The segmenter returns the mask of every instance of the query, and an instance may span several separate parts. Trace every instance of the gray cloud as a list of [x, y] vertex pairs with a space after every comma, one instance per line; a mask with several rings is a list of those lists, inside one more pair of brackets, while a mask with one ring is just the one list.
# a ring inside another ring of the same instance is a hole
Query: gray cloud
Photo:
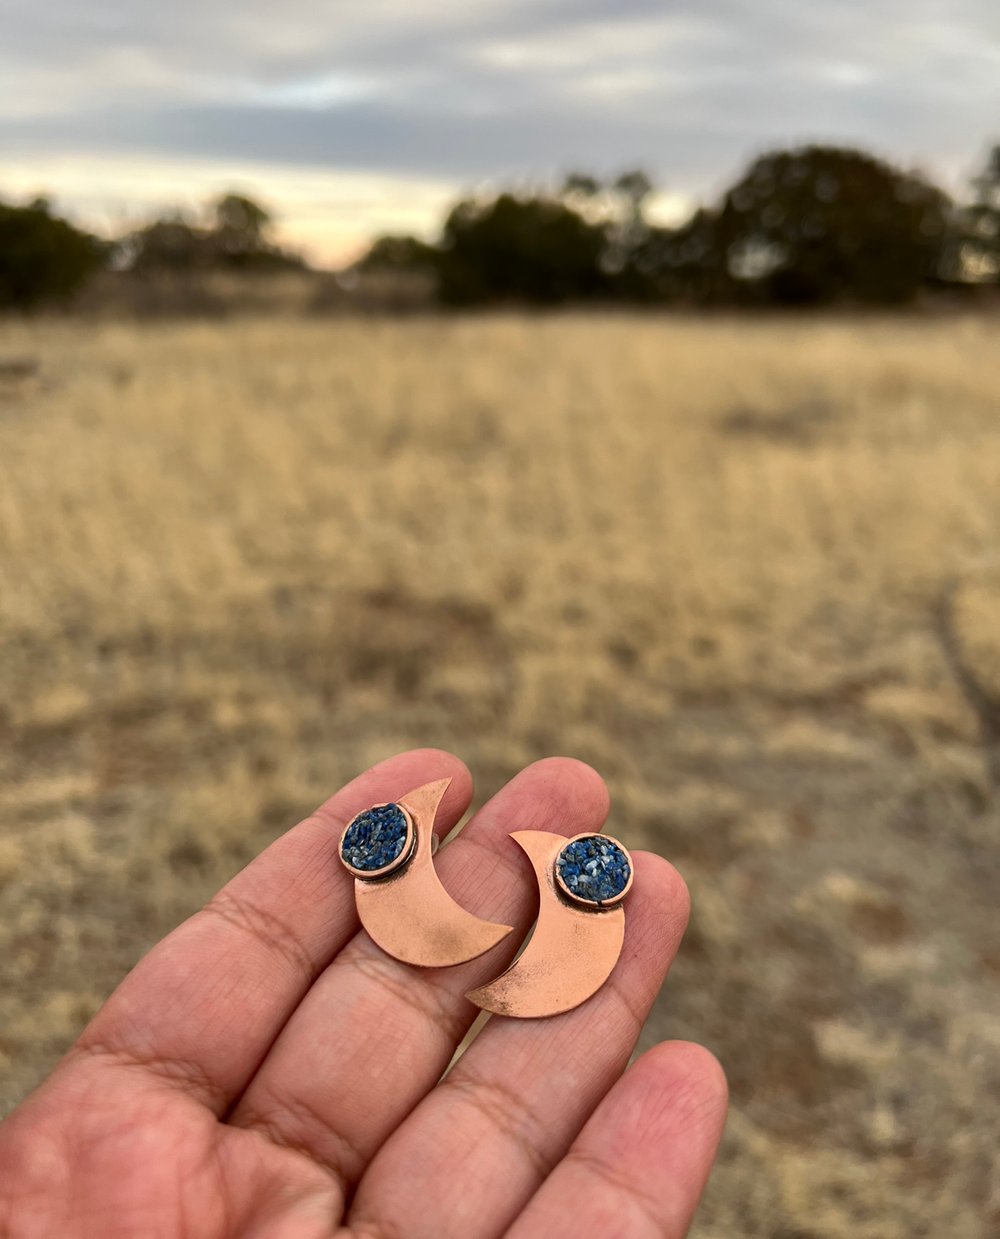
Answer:
[[820, 0], [808, 6], [796, 0], [483, 0], [467, 5], [434, 0], [289, 0], [279, 8], [262, 0], [177, 0], [173, 3], [50, 0], [44, 5], [0, 0], [0, 82], [0, 153], [130, 152], [414, 174], [462, 182], [553, 172], [572, 166], [607, 168], [642, 163], [668, 187], [691, 193], [707, 186], [765, 144], [814, 138], [858, 142], [951, 175], [974, 160], [988, 137], [1000, 137], [1000, 5], [986, 0]]

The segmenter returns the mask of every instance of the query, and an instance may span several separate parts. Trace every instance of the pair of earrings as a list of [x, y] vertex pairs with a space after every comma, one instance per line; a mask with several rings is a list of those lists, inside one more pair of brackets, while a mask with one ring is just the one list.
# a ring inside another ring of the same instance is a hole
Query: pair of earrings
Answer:
[[[500, 976], [466, 996], [481, 1009], [518, 1018], [554, 1015], [580, 1005], [603, 985], [619, 958], [624, 936], [624, 910], [621, 904], [633, 881], [633, 864], [625, 847], [609, 836], [591, 832], [568, 840], [564, 836], [542, 831], [519, 831], [510, 835], [528, 856], [540, 889], [539, 911], [534, 933], [518, 959]], [[428, 967], [452, 966], [477, 958], [512, 933], [512, 927], [482, 920], [455, 903], [439, 881], [431, 859], [436, 846], [432, 831], [435, 815], [451, 779], [443, 779], [410, 792], [396, 802], [373, 806], [350, 820], [340, 839], [340, 859], [354, 877], [358, 915], [370, 937], [388, 954], [407, 964]]]

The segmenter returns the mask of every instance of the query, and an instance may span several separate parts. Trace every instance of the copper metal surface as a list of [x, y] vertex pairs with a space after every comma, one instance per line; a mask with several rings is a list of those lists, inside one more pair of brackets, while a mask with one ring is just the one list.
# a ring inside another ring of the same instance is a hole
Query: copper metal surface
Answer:
[[511, 836], [528, 855], [539, 885], [539, 911], [534, 933], [520, 957], [498, 978], [466, 995], [476, 1005], [497, 1014], [526, 1018], [556, 1015], [580, 1005], [604, 984], [618, 960], [624, 939], [625, 913], [621, 906], [585, 909], [564, 899], [557, 888], [554, 870], [556, 857], [568, 841], [564, 836], [538, 831], [513, 832]]
[[417, 839], [409, 862], [378, 881], [355, 880], [355, 896], [360, 920], [371, 937], [386, 953], [408, 964], [425, 967], [451, 966], [476, 958], [503, 940], [513, 927], [482, 920], [456, 904], [440, 882], [432, 862], [432, 831], [435, 814], [451, 779], [443, 779], [414, 790], [396, 801], [411, 818]]

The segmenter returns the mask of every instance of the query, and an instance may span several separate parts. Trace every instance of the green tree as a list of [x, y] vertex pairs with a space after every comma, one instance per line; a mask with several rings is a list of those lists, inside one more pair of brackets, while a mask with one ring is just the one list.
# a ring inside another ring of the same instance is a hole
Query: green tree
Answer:
[[363, 271], [383, 271], [406, 272], [434, 270], [438, 255], [436, 248], [412, 236], [390, 234], [378, 237], [374, 240], [366, 253], [357, 263], [357, 269]]
[[43, 302], [67, 298], [102, 266], [108, 247], [96, 238], [55, 215], [46, 199], [39, 198], [26, 207], [0, 203], [0, 306], [26, 310]]
[[925, 283], [939, 273], [951, 206], [945, 194], [927, 181], [856, 150], [813, 146], [763, 155], [725, 195], [713, 230], [712, 255], [706, 273], [711, 294], [729, 299], [786, 303], [827, 303], [837, 301], [896, 303], [911, 300]]
[[604, 180], [591, 174], [577, 171], [569, 173], [564, 177], [558, 196], [575, 207], [597, 205], [604, 208], [605, 212], [623, 223], [634, 223], [642, 219], [644, 206], [655, 187], [649, 176], [641, 169], [634, 169], [620, 174], [612, 180]]
[[573, 172], [564, 177], [559, 196], [570, 208], [580, 213], [592, 224], [600, 224], [604, 231], [604, 243], [600, 264], [612, 295], [617, 299], [628, 301], [647, 301], [655, 297], [655, 284], [638, 261], [651, 231], [645, 219], [645, 206], [654, 189], [652, 179], [642, 169], [633, 169], [606, 180], [587, 173]]
[[654, 183], [643, 170], [637, 169], [620, 174], [613, 183], [613, 190], [623, 204], [626, 219], [634, 226], [642, 223], [645, 204], [655, 189]]
[[611, 284], [601, 264], [606, 245], [606, 228], [601, 224], [590, 222], [562, 200], [543, 196], [524, 198], [507, 193], [486, 201], [468, 199], [456, 205], [447, 218], [437, 263], [440, 295], [447, 304], [514, 302], [545, 304], [584, 301], [607, 295]]
[[560, 192], [561, 196], [571, 200], [584, 201], [590, 200], [600, 195], [604, 187], [600, 179], [588, 173], [572, 172], [565, 176]]
[[268, 233], [272, 224], [272, 217], [268, 210], [247, 196], [235, 193], [228, 193], [221, 196], [214, 202], [212, 210], [214, 222], [210, 235], [211, 241], [218, 252], [220, 259], [234, 265], [249, 264], [273, 252], [268, 242]]
[[642, 300], [693, 305], [718, 299], [718, 214], [707, 208], [699, 208], [686, 222], [677, 227], [648, 227], [632, 253], [630, 261], [630, 277], [635, 287], [642, 290]]
[[1000, 213], [1000, 143], [992, 147], [985, 161], [982, 169], [973, 179], [977, 203]]
[[956, 277], [966, 282], [983, 283], [1000, 283], [1000, 144], [991, 149], [982, 168], [972, 179], [973, 200], [960, 211], [958, 224], [959, 246]]
[[653, 181], [641, 169], [621, 173], [610, 185], [608, 190], [612, 205], [612, 211], [607, 230], [607, 243], [603, 260], [604, 268], [614, 276], [616, 296], [628, 301], [648, 301], [656, 298], [656, 289], [639, 259], [651, 233], [644, 212], [646, 203], [654, 189]]
[[302, 258], [275, 245], [269, 239], [273, 218], [265, 208], [246, 196], [230, 193], [219, 197], [209, 206], [207, 227], [200, 225], [179, 210], [168, 213], [125, 238], [120, 246], [123, 264], [137, 273], [150, 273], [155, 271], [190, 272], [225, 268], [269, 270], [303, 266]]
[[120, 244], [125, 266], [138, 273], [147, 274], [157, 271], [181, 271], [188, 272], [206, 268], [212, 265], [214, 256], [205, 232], [178, 213], [157, 220], [131, 234]]

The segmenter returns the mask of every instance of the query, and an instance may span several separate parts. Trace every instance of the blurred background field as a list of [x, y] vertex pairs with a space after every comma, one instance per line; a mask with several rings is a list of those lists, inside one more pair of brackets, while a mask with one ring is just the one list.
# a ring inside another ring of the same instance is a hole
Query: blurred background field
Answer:
[[734, 1104], [720, 1162], [695, 1229], [698, 1239], [983, 1239], [1000, 1225], [995, 1149], [1000, 1030], [996, 767], [1000, 720], [1000, 421], [999, 320], [988, 316], [652, 317], [608, 312], [159, 323], [9, 320], [0, 325], [0, 1098], [5, 1109], [38, 1080], [133, 960], [270, 840], [366, 764], [412, 744], [453, 747], [473, 768], [480, 802], [527, 761], [558, 751], [591, 761], [612, 785], [614, 833], [672, 858], [693, 888], [692, 928], [643, 1040], [685, 1036], [707, 1042], [728, 1069]]

